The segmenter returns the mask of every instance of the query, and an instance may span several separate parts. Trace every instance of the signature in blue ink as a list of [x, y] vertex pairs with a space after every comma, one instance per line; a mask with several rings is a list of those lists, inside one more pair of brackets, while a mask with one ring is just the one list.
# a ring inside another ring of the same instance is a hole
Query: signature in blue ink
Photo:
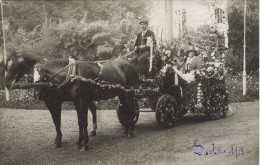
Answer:
[[193, 153], [200, 156], [202, 155], [206, 156], [211, 155], [217, 155], [230, 154], [238, 156], [240, 155], [244, 155], [244, 149], [243, 147], [233, 146], [229, 149], [225, 149], [217, 148], [213, 142], [211, 149], [210, 147], [210, 150], [206, 150], [202, 145], [198, 144], [198, 139], [195, 139], [193, 144], [194, 145], [187, 149], [190, 149], [188, 150], [196, 149], [196, 152]]

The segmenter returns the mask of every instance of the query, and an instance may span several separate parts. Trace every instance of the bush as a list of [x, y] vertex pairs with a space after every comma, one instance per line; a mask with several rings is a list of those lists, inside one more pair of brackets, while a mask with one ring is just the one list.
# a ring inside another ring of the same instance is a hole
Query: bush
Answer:
[[[137, 21], [133, 18], [129, 16], [133, 20], [129, 20], [123, 19], [120, 23], [120, 20], [114, 20], [114, 22], [107, 20], [95, 21], [87, 23], [84, 22], [78, 23], [73, 20], [57, 24], [55, 23], [48, 25], [37, 26], [33, 31], [27, 32], [22, 28], [18, 29], [17, 33], [14, 36], [13, 42], [8, 42], [8, 47], [17, 49], [21, 52], [28, 54], [44, 57], [48, 59], [59, 58], [66, 58], [71, 55], [89, 60], [102, 60], [107, 59], [118, 56], [123, 50], [130, 46], [128, 43], [134, 40], [136, 35], [138, 26]], [[122, 22], [127, 24], [121, 24]]]
[[[229, 93], [231, 103], [236, 102], [241, 102], [259, 100], [259, 76], [257, 75], [253, 75], [249, 74], [247, 77], [247, 93], [244, 97], [242, 94], [243, 89], [242, 91], [243, 86], [242, 81], [242, 74], [240, 73], [241, 74], [233, 75], [227, 74], [226, 81], [227, 88]], [[17, 90], [11, 90], [10, 93], [10, 101], [5, 101], [5, 91], [3, 90], [0, 91], [0, 107], [3, 108], [28, 109], [30, 110], [33, 109], [46, 109], [46, 107], [43, 101], [36, 100], [34, 97], [34, 93], [33, 89], [25, 90], [19, 89], [15, 89]], [[111, 99], [109, 100], [96, 102], [97, 108], [99, 110], [106, 109], [116, 109], [118, 103], [118, 99], [116, 97], [115, 99]], [[73, 104], [70, 102], [66, 102], [65, 104], [64, 102], [62, 109], [66, 109], [68, 110], [75, 109]]]
[[230, 102], [241, 102], [250, 101], [259, 100], [259, 76], [257, 75], [253, 75], [249, 74], [247, 77], [247, 91], [245, 96], [243, 96], [243, 77], [242, 73], [239, 73], [235, 75], [231, 74], [228, 74], [226, 78], [226, 83], [227, 87], [230, 97]]
[[[35, 99], [34, 94], [34, 89], [25, 90], [23, 89], [16, 89], [10, 91], [10, 100], [8, 101], [5, 100], [5, 92], [4, 90], [0, 90], [0, 108], [22, 109], [35, 110], [47, 110], [47, 108], [44, 102], [39, 100]], [[116, 97], [115, 99], [111, 99], [106, 101], [103, 101], [95, 102], [98, 110], [115, 110], [117, 106], [118, 102], [118, 100]], [[70, 110], [75, 109], [75, 108], [72, 102], [64, 102], [62, 106], [62, 109], [66, 110]]]

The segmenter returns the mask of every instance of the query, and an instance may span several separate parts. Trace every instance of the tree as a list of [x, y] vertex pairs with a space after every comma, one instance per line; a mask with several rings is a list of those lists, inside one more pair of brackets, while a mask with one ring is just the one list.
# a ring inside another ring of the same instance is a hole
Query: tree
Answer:
[[[230, 50], [231, 50], [228, 58], [227, 63], [230, 67], [237, 71], [241, 71], [243, 66], [243, 51], [244, 29], [244, 0], [233, 0], [228, 2], [228, 9], [229, 33], [228, 32]], [[246, 34], [246, 52], [247, 72], [254, 72], [259, 69], [259, 37], [258, 39], [259, 33], [259, 8], [258, 1], [252, 0], [247, 0]]]
[[14, 48], [20, 51], [44, 57], [53, 58], [67, 57], [69, 55], [73, 55], [93, 60], [102, 59], [107, 59], [118, 55], [126, 48], [132, 49], [131, 44], [137, 31], [139, 17], [145, 15], [149, 6], [148, 4], [141, 1], [135, 1], [131, 2], [126, 0], [118, 1], [100, 1], [88, 0], [86, 1], [5, 1], [5, 17], [10, 23], [10, 27], [7, 32], [7, 44], [9, 48]]

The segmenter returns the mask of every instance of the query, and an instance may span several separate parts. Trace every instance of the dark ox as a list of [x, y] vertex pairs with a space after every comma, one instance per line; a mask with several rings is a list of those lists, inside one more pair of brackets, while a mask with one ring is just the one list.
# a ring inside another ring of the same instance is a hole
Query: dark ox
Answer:
[[[113, 91], [104, 91], [97, 89], [90, 85], [79, 82], [74, 82], [68, 81], [65, 85], [60, 88], [40, 87], [40, 91], [42, 98], [51, 114], [56, 128], [56, 137], [55, 141], [56, 147], [61, 147], [62, 135], [60, 127], [61, 123], [61, 108], [62, 102], [67, 101], [73, 102], [77, 112], [79, 129], [79, 139], [77, 143], [77, 147], [78, 149], [82, 148], [82, 143], [84, 139], [84, 143], [85, 150], [88, 149], [88, 141], [89, 141], [87, 128], [88, 124], [88, 109], [89, 107], [93, 115], [93, 122], [96, 126], [96, 107], [92, 100], [109, 99], [118, 96], [120, 101], [124, 108], [125, 119], [125, 123], [124, 125], [125, 129], [124, 133], [129, 137], [133, 137], [134, 122], [133, 124], [134, 116], [134, 110], [132, 102], [133, 102], [133, 94], [130, 95], [123, 92]], [[81, 77], [93, 79], [99, 78], [109, 83], [134, 86], [139, 84], [138, 75], [133, 65], [122, 59], [116, 59], [118, 60], [111, 61], [104, 64], [103, 73], [100, 77], [100, 68], [96, 63], [83, 61], [79, 62], [76, 62], [76, 74]], [[14, 54], [7, 59], [6, 70], [7, 74], [5, 79], [6, 87], [12, 89], [17, 81], [25, 74], [33, 70], [35, 64], [40, 61], [38, 58], [30, 56]], [[48, 80], [54, 83], [61, 84], [67, 78], [68, 70], [68, 60], [54, 60], [43, 63], [40, 67], [42, 76], [43, 76]]]

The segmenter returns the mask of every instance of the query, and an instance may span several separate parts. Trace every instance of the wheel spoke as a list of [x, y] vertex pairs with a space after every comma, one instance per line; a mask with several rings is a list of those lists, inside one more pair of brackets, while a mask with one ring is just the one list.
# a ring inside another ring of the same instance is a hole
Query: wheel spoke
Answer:
[[159, 125], [160, 126], [164, 128], [170, 128], [174, 126], [174, 123], [177, 117], [177, 102], [173, 96], [166, 94], [167, 95], [163, 95], [158, 101], [156, 108], [156, 118]]

